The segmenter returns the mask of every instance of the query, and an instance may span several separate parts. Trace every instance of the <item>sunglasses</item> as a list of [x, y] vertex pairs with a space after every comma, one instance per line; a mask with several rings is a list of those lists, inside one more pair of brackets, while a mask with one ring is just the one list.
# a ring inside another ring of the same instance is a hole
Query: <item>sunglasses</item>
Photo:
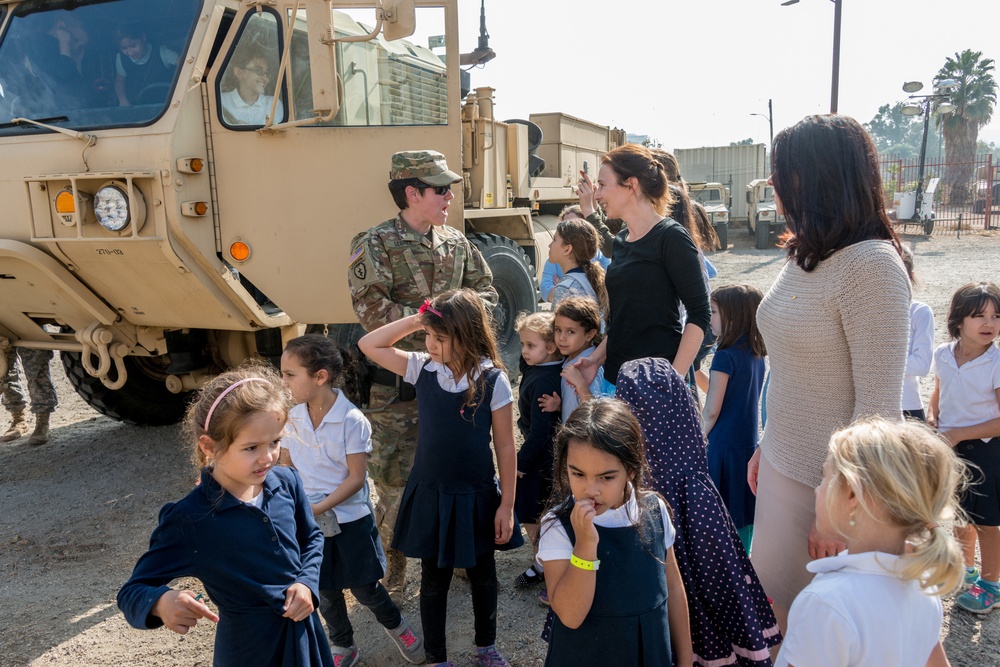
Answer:
[[251, 72], [260, 77], [270, 78], [270, 71], [261, 67], [240, 67], [240, 69]]
[[421, 185], [416, 187], [421, 190], [425, 190], [429, 189], [434, 191], [436, 195], [443, 196], [451, 191], [451, 185], [439, 186]]

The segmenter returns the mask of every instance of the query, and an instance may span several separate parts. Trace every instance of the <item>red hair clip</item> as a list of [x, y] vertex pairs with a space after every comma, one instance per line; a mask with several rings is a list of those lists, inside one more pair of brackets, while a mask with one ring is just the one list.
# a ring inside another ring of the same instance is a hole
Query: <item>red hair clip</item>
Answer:
[[433, 307], [429, 299], [425, 299], [424, 303], [419, 307], [418, 311], [421, 315], [429, 311], [430, 312], [438, 317], [443, 319], [442, 313]]

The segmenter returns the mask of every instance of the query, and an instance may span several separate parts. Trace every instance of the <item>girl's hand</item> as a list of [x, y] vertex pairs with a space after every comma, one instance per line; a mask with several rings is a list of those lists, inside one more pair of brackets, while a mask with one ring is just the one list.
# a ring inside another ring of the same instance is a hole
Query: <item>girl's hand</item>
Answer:
[[[599, 536], [593, 522], [596, 516], [596, 512], [593, 499], [588, 498], [576, 499], [571, 515], [571, 523], [576, 535], [576, 542], [574, 547], [583, 550], [592, 550], [596, 555], [596, 548], [599, 541]], [[586, 557], [580, 554], [581, 559]]]
[[848, 547], [844, 542], [834, 539], [827, 538], [819, 532], [814, 522], [809, 532], [808, 539], [808, 551], [811, 558], [816, 559], [827, 557], [835, 556]]
[[539, 404], [541, 407], [543, 412], [556, 412], [560, 410], [561, 406], [561, 397], [556, 393], [548, 395], [544, 394], [539, 399]]
[[220, 619], [214, 612], [188, 591], [178, 591], [172, 589], [161, 596], [154, 605], [151, 614], [161, 619], [168, 629], [179, 634], [186, 634], [190, 628], [194, 627], [201, 617], [217, 623]]
[[291, 619], [296, 622], [301, 622], [310, 616], [313, 612], [315, 608], [313, 602], [312, 593], [308, 587], [301, 583], [293, 583], [286, 591], [285, 603], [283, 607], [285, 611], [282, 617]]
[[757, 485], [761, 453], [759, 446], [755, 451], [748, 463], [747, 470], [747, 482], [752, 492], [756, 497], [757, 493]]
[[502, 504], [495, 515], [495, 544], [505, 544], [512, 538], [514, 522], [513, 507], [506, 508]]
[[936, 414], [928, 413], [926, 417], [926, 424], [932, 428], [937, 429], [938, 425], [938, 419]]

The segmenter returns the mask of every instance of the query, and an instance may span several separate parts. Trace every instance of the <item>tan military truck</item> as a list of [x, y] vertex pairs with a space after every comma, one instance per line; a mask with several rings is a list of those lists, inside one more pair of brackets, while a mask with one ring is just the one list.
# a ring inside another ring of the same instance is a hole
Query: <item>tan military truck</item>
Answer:
[[729, 189], [720, 183], [693, 182], [688, 184], [689, 194], [692, 199], [702, 204], [714, 229], [719, 237], [721, 249], [725, 250], [728, 246], [728, 238], [729, 220], [731, 205], [731, 198]]
[[517, 311], [536, 308], [538, 269], [558, 207], [577, 198], [567, 173], [624, 140], [623, 131], [591, 131], [587, 151], [560, 151], [560, 176], [538, 176], [544, 167], [533, 151], [543, 140], [537, 123], [495, 121], [491, 88], [481, 88], [467, 97], [462, 69], [493, 57], [487, 44], [468, 54], [459, 54], [457, 0], [0, 0], [0, 301], [0, 346], [59, 350], [68, 376], [85, 400], [102, 413], [134, 424], [165, 424], [179, 419], [188, 393], [214, 374], [253, 355], [276, 359], [285, 340], [312, 325], [333, 325], [331, 334], [349, 338], [356, 325], [345, 275], [351, 237], [396, 213], [386, 187], [390, 155], [397, 150], [432, 148], [444, 153], [453, 169], [460, 165], [465, 179], [450, 210], [449, 224], [466, 231], [488, 259], [501, 300], [495, 314], [505, 356], [516, 370], [519, 343], [511, 325]]
[[777, 214], [773, 188], [766, 179], [754, 179], [746, 187], [746, 199], [748, 206], [748, 229], [751, 235], [755, 235], [755, 248], [764, 249], [772, 245], [771, 239], [773, 234], [780, 231], [785, 225], [784, 216]]

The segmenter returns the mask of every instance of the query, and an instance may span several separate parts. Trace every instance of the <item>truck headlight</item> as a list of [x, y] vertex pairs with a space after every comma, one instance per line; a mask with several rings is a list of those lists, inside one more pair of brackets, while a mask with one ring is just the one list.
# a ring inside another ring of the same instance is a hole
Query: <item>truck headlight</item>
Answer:
[[725, 222], [728, 217], [728, 213], [724, 212], [713, 213], [713, 221], [718, 223]]
[[118, 185], [106, 185], [99, 190], [94, 198], [94, 208], [97, 219], [100, 225], [109, 231], [117, 233], [122, 231], [132, 223], [132, 217], [126, 191]]

